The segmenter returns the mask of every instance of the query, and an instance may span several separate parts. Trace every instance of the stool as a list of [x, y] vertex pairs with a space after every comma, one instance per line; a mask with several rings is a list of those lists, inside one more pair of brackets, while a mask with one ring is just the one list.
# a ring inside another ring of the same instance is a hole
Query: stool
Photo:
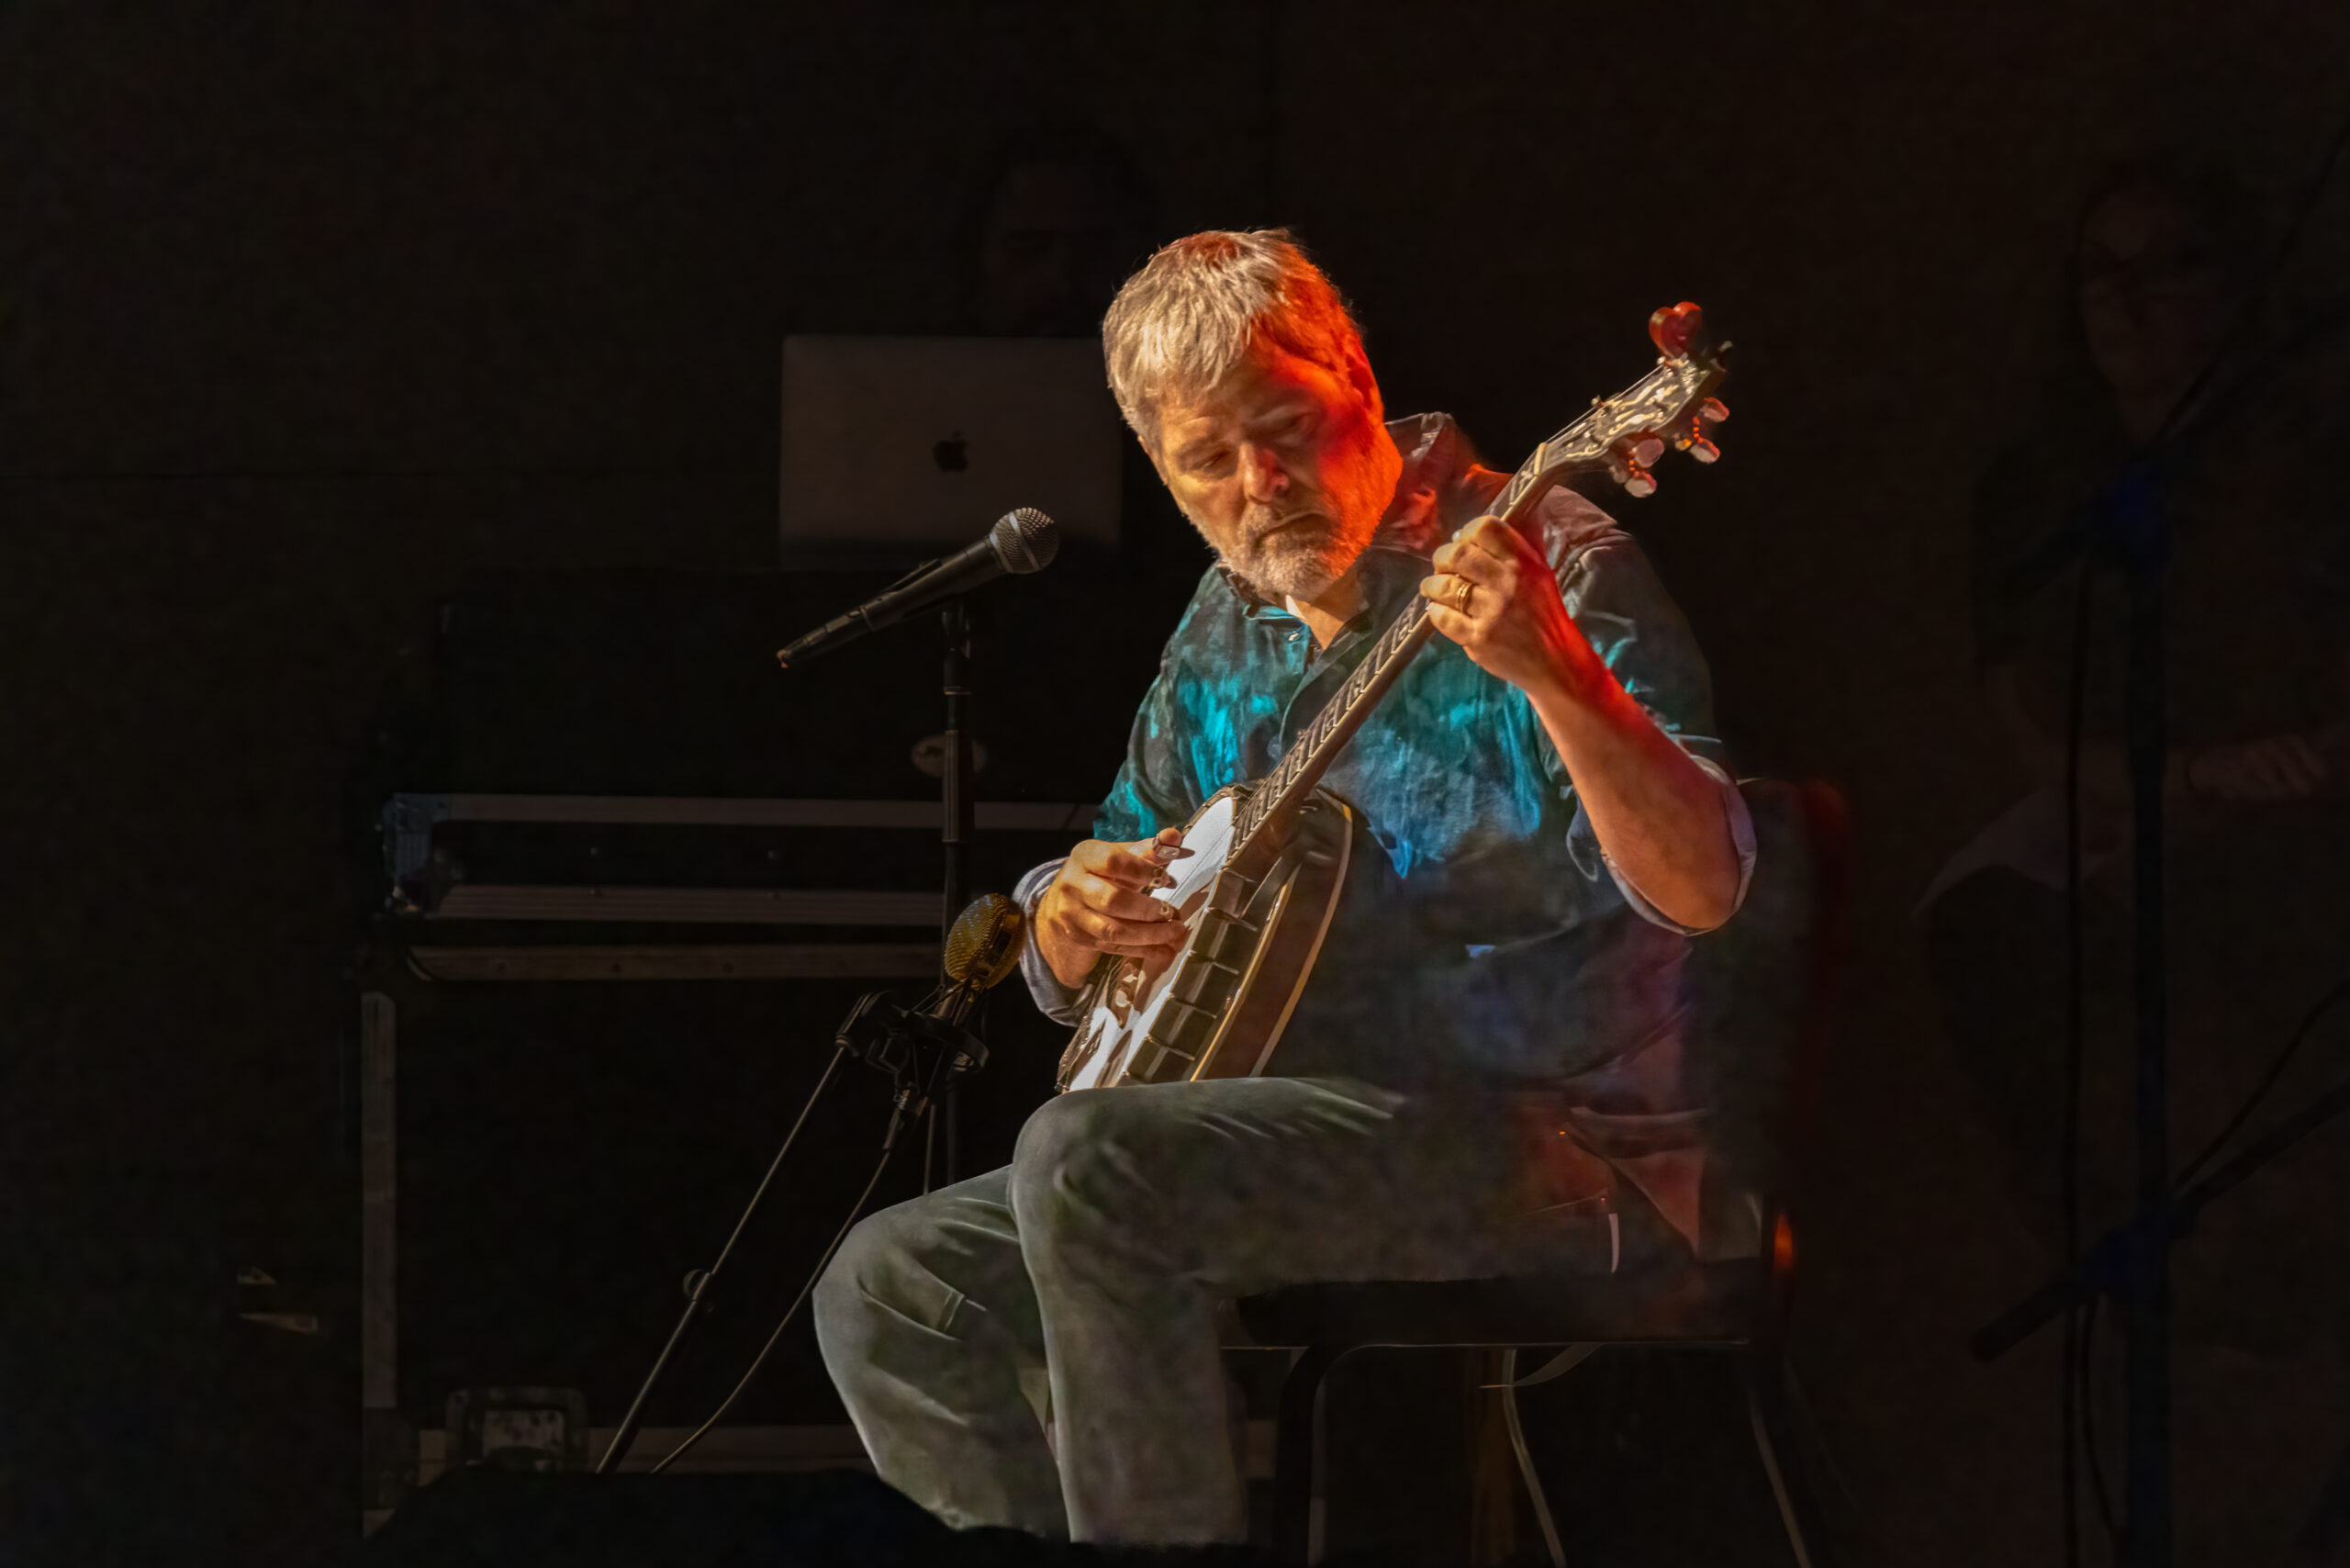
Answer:
[[[1354, 1350], [1375, 1348], [1522, 1350], [1546, 1347], [1564, 1352], [1532, 1376], [1505, 1383], [1500, 1392], [1518, 1462], [1550, 1533], [1516, 1414], [1515, 1389], [1563, 1373], [1592, 1351], [1611, 1344], [1707, 1351], [1736, 1357], [1747, 1394], [1755, 1443], [1798, 1568], [1828, 1568], [1831, 1562], [1817, 1492], [1796, 1437], [1779, 1338], [1785, 1271], [1760, 1259], [1695, 1266], [1666, 1277], [1590, 1276], [1307, 1285], [1270, 1292], [1238, 1303], [1240, 1319], [1259, 1346], [1296, 1348], [1299, 1352], [1279, 1394], [1274, 1458], [1274, 1552], [1283, 1564], [1311, 1564], [1322, 1554], [1324, 1484], [1320, 1470], [1323, 1390], [1330, 1368]], [[1774, 1255], [1792, 1258], [1784, 1227]]]
[[1319, 1560], [1323, 1533], [1320, 1428], [1324, 1379], [1338, 1359], [1364, 1348], [1554, 1349], [1561, 1352], [1528, 1379], [1505, 1372], [1501, 1394], [1514, 1448], [1555, 1561], [1559, 1549], [1517, 1420], [1514, 1388], [1562, 1374], [1592, 1351], [1610, 1344], [1710, 1352], [1736, 1357], [1746, 1390], [1753, 1436], [1798, 1568], [1829, 1568], [1830, 1549], [1813, 1478], [1795, 1435], [1793, 1396], [1783, 1353], [1796, 1249], [1788, 1197], [1804, 1152], [1830, 1038], [1843, 941], [1849, 861], [1843, 801], [1827, 785], [1742, 781], [1758, 840], [1755, 877], [1739, 915], [1719, 931], [1693, 940], [1688, 982], [1692, 1068], [1729, 1115], [1708, 1142], [1716, 1158], [1758, 1201], [1763, 1243], [1757, 1257], [1684, 1264], [1634, 1275], [1302, 1284], [1240, 1300], [1237, 1314], [1256, 1345], [1299, 1351], [1280, 1394], [1275, 1443], [1274, 1552], [1284, 1564], [1307, 1565]]

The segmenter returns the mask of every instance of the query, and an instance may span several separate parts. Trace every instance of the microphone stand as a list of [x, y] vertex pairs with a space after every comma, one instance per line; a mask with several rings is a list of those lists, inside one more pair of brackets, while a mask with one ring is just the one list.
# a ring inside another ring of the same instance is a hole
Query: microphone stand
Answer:
[[2167, 1568], [2172, 1559], [2170, 1111], [2163, 794], [2168, 748], [2165, 671], [2165, 592], [2171, 534], [2160, 483], [2149, 461], [2131, 467], [2109, 493], [2103, 510], [2109, 542], [2120, 557], [2128, 595], [2124, 730], [2132, 816], [2134, 1026], [2137, 1063], [2134, 1094], [2137, 1212], [2124, 1261], [2128, 1283], [2122, 1296], [2128, 1420], [2125, 1439], [2125, 1523], [2121, 1557], [2131, 1568]]
[[[968, 857], [974, 832], [969, 725], [971, 691], [967, 682], [970, 646], [969, 619], [964, 599], [959, 596], [947, 600], [942, 610], [943, 654], [942, 688], [946, 711], [946, 755], [942, 770], [942, 855], [944, 885], [941, 915], [941, 950], [966, 901], [970, 873]], [[944, 1132], [943, 1184], [951, 1185], [958, 1180], [961, 1159], [959, 1096], [951, 1078], [937, 1098], [932, 1114]]]
[[2170, 1112], [2163, 796], [2168, 746], [2165, 669], [2165, 592], [2171, 546], [2163, 486], [2187, 446], [2180, 417], [2196, 406], [2211, 372], [2208, 368], [2151, 442], [2042, 550], [2018, 566], [2017, 584], [2039, 588], [2073, 560], [2087, 574], [2118, 566], [2126, 588], [2124, 745], [2132, 812], [2135, 1215], [1975, 1337], [1977, 1359], [1996, 1358], [2053, 1314], [2090, 1294], [2110, 1292], [2119, 1299], [2125, 1342], [2125, 1519], [2120, 1559], [2124, 1568], [2167, 1568], [2172, 1559], [2170, 1248], [2184, 1229], [2169, 1172]]
[[[989, 1056], [983, 1041], [962, 1026], [987, 981], [955, 980], [928, 1013], [902, 1007], [881, 990], [862, 995], [835, 1031], [835, 1051], [712, 1263], [685, 1277], [686, 1305], [596, 1467], [597, 1474], [614, 1473], [625, 1458], [639, 1433], [647, 1402], [694, 1323], [705, 1313], [712, 1290], [773, 1187], [791, 1148], [845, 1060], [854, 1055], [894, 1080], [893, 1108], [883, 1145], [884, 1161], [903, 1127], [932, 1113], [961, 1078], [984, 1067]], [[715, 1416], [688, 1439], [688, 1446], [719, 1418]], [[681, 1449], [662, 1461], [656, 1471], [674, 1462]]]
[[2203, 1208], [2274, 1161], [2311, 1133], [2350, 1109], [2350, 1078], [2343, 1078], [2228, 1159], [2180, 1188], [2156, 1214], [2133, 1217], [2116, 1226], [2032, 1294], [1976, 1332], [1969, 1345], [1979, 1361], [1994, 1361], [2027, 1338], [2055, 1316], [2095, 1296], [2115, 1293], [2127, 1286], [2130, 1263], [2146, 1249], [2189, 1236]]
[[596, 1473], [611, 1473], [626, 1457], [639, 1430], [646, 1403], [693, 1324], [704, 1313], [711, 1290], [773, 1185], [802, 1127], [853, 1048], [845, 1022], [834, 1054], [713, 1262], [706, 1269], [694, 1270], [685, 1278], [686, 1305], [596, 1467]]
[[[942, 663], [941, 687], [946, 712], [946, 754], [941, 764], [942, 806], [941, 835], [943, 888], [940, 924], [942, 949], [966, 901], [971, 877], [969, 855], [975, 834], [970, 729], [971, 689], [968, 681], [972, 641], [966, 596], [957, 593], [941, 602]], [[947, 1185], [958, 1179], [962, 1159], [959, 1098], [951, 1082], [931, 1106], [931, 1130], [944, 1132], [943, 1168]], [[1012, 570], [1031, 571], [1052, 559], [1050, 521], [1024, 509], [998, 523], [999, 532], [1016, 518], [1026, 517], [1043, 525], [1047, 544], [1041, 561]], [[800, 643], [815, 641], [853, 618], [844, 617]], [[912, 582], [939, 564], [919, 566], [897, 586]], [[778, 655], [789, 668], [790, 647]]]
[[[943, 900], [940, 930], [942, 950], [963, 905], [971, 873], [968, 857], [974, 833], [969, 726], [971, 691], [967, 683], [970, 640], [969, 619], [965, 600], [959, 595], [946, 601], [941, 613], [943, 639], [942, 690], [945, 703], [946, 755], [942, 770]], [[690, 1327], [704, 1309], [710, 1290], [775, 1179], [797, 1133], [851, 1048], [846, 1035], [875, 998], [868, 995], [853, 1012], [834, 1058], [711, 1268], [688, 1276], [686, 1306], [598, 1466], [599, 1473], [617, 1469], [639, 1429], [644, 1404]], [[944, 1132], [943, 1167], [946, 1185], [957, 1181], [961, 1156], [957, 1083], [964, 1069], [937, 1073], [934, 1089], [924, 1091], [914, 1109], [932, 1116]]]
[[[839, 1030], [834, 1054], [712, 1266], [688, 1275], [687, 1305], [597, 1466], [599, 1474], [616, 1470], [638, 1433], [646, 1401], [709, 1298], [710, 1291], [769, 1190], [801, 1127], [846, 1056], [856, 1053], [901, 1080], [888, 1140], [893, 1144], [902, 1117], [930, 1115], [944, 1131], [943, 1170], [948, 1185], [957, 1180], [962, 1154], [957, 1083], [986, 1060], [984, 1046], [959, 1025], [981, 990], [960, 981], [946, 1002], [951, 1017], [930, 1020], [887, 1003], [885, 992], [869, 993], [859, 1001]], [[970, 737], [970, 621], [963, 595], [946, 599], [941, 610], [946, 755], [941, 770], [943, 890], [940, 930], [942, 956], [965, 902], [971, 871], [968, 856], [975, 832]], [[940, 1054], [927, 1074], [900, 1049], [899, 1042], [923, 1040]]]
[[2172, 1559], [2171, 1249], [2183, 1228], [2169, 1170], [2170, 1111], [2164, 800], [2168, 745], [2165, 666], [2165, 589], [2172, 545], [2164, 490], [2196, 432], [2180, 428], [2188, 409], [2208, 415], [2199, 397], [2211, 374], [2208, 368], [2147, 446], [2041, 551], [2019, 565], [2014, 581], [2028, 588], [2043, 586], [2073, 560], [2085, 574], [2118, 567], [2126, 593], [2123, 740], [2132, 811], [2134, 1216], [1975, 1337], [1976, 1358], [1992, 1360], [2056, 1312], [2091, 1294], [2111, 1293], [2119, 1302], [2125, 1345], [2124, 1527], [2119, 1560], [2123, 1568], [2168, 1568]]
[[[2227, 349], [2270, 296], [2350, 140], [2350, 117], [2337, 127], [2259, 286], [2239, 304], [2220, 342], [2143, 450], [2095, 504], [2084, 571], [2096, 570], [2099, 553], [2120, 560], [2128, 594], [2124, 741], [2132, 811], [2136, 1214], [2085, 1259], [2067, 1259], [2065, 1272], [1977, 1337], [1977, 1354], [1986, 1360], [2022, 1334], [2004, 1335], [2051, 1298], [2068, 1304], [2118, 1282], [2126, 1337], [2125, 1522], [2120, 1554], [2124, 1568], [2169, 1568], [2173, 1553], [2170, 1260], [2173, 1240], [2197, 1210], [2285, 1146], [2266, 1140], [2223, 1169], [2230, 1182], [2207, 1181], [2185, 1196], [2172, 1193], [2169, 1170], [2169, 1066], [2162, 794], [2168, 752], [2165, 672], [2165, 593], [2171, 532], [2163, 498], [2164, 465], [2180, 457], [2196, 424], [2208, 430], [2218, 415], [2203, 396], [2214, 387]], [[2350, 1103], [2327, 1096], [2300, 1135]], [[2238, 396], [2258, 380], [2240, 379], [2228, 392]]]

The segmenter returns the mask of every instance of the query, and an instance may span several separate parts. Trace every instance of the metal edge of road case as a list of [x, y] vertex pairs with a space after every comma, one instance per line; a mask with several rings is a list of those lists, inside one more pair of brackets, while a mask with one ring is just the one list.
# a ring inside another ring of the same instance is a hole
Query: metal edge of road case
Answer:
[[[613, 827], [665, 833], [672, 848], [737, 830], [904, 834], [933, 844], [942, 812], [938, 801], [400, 792], [385, 801], [378, 817], [386, 897], [375, 963], [358, 998], [361, 1269], [362, 1530], [372, 1534], [415, 1486], [444, 1466], [445, 1435], [410, 1419], [400, 1396], [398, 1091], [400, 1007], [445, 985], [814, 980], [926, 980], [937, 972], [939, 907], [936, 889], [692, 887], [693, 865], [678, 864], [665, 887], [590, 880], [594, 834]], [[473, 882], [442, 841], [449, 823], [534, 832], [582, 874], [568, 881]], [[979, 802], [977, 827], [1040, 858], [1089, 833], [1095, 807], [1074, 802]], [[843, 1462], [855, 1438], [826, 1428], [782, 1427], [736, 1432], [723, 1469], [790, 1468]], [[739, 929], [736, 939], [706, 940], [711, 927]], [[755, 928], [782, 939], [750, 941]]]

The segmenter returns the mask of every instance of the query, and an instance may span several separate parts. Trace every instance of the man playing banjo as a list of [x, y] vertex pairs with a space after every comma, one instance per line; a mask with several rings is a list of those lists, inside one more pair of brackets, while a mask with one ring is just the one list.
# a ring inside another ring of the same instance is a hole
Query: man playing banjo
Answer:
[[1270, 1075], [1065, 1092], [1029, 1118], [1011, 1165], [874, 1215], [852, 1231], [814, 1298], [823, 1357], [881, 1476], [954, 1525], [996, 1524], [1085, 1540], [1177, 1544], [1245, 1540], [1245, 1491], [1228, 1440], [1218, 1303], [1294, 1282], [1629, 1271], [1753, 1250], [1755, 1216], [1707, 1176], [1704, 1113], [1684, 1058], [1685, 939], [1731, 917], [1753, 868], [1746, 806], [1716, 757], [1707, 674], [1684, 622], [1633, 543], [1572, 490], [1551, 489], [1519, 530], [1484, 513], [1508, 476], [1480, 466], [1447, 416], [1388, 420], [1356, 326], [1331, 284], [1281, 231], [1199, 233], [1163, 248], [1123, 287], [1102, 325], [1113, 392], [1162, 479], [1219, 556], [1175, 631], [1091, 841], [1024, 878], [1016, 894], [1032, 917], [1024, 972], [1046, 1012], [1074, 1023], [1079, 988], [1102, 954], [1166, 958], [1186, 933], [1162, 899], [1184, 825], [1218, 790], [1263, 776], [1414, 593], [1429, 599], [1438, 638], [1400, 678], [1326, 775], [1382, 851], [1332, 925]]

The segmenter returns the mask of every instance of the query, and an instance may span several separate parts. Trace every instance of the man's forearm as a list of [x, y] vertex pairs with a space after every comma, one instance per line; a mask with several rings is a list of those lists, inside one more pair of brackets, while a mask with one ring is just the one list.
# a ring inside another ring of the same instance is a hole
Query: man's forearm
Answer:
[[1735, 913], [1740, 877], [1740, 857], [1728, 818], [1721, 783], [1662, 731], [1595, 656], [1575, 661], [1555, 679], [1528, 692], [1542, 725], [1559, 752], [1602, 847], [1620, 875], [1665, 918], [1695, 930], [1711, 929]]

